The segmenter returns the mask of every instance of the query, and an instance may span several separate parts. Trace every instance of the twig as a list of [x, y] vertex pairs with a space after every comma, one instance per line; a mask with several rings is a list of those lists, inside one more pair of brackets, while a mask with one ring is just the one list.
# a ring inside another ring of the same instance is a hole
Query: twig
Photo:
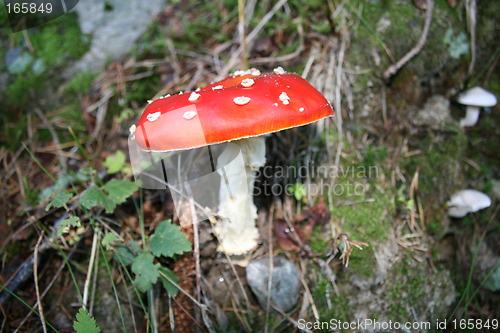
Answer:
[[[63, 261], [54, 275], [40, 296], [40, 300], [42, 300], [46, 295], [50, 289], [51, 289], [55, 282], [59, 277], [63, 269], [75, 251], [77, 247], [78, 243], [75, 243], [75, 244], [65, 258], [63, 258]], [[34, 313], [30, 311], [23, 319], [19, 324], [17, 330], [16, 328], [15, 332], [19, 331], [24, 324], [30, 317], [30, 316]], [[36, 301], [34, 305], [31, 307], [35, 308], [38, 307], [38, 301]]]
[[245, 0], [238, 0], [238, 32], [240, 41], [241, 55], [241, 62], [244, 69], [246, 69], [248, 65], [247, 52], [247, 48], [245, 34], [245, 15], [244, 11], [245, 7]]
[[[276, 3], [272, 9], [265, 15], [257, 25], [245, 39], [246, 44], [248, 49], [250, 49], [254, 41], [265, 25], [274, 15], [288, 0], [281, 0]], [[222, 78], [227, 76], [230, 70], [235, 66], [236, 62], [242, 51], [241, 45], [236, 51], [232, 54], [230, 59], [226, 66], [222, 69], [218, 76]]]
[[466, 10], [466, 15], [467, 27], [469, 31], [470, 35], [471, 53], [471, 61], [469, 66], [468, 73], [470, 75], [472, 74], [474, 69], [476, 58], [476, 26], [477, 18], [476, 20], [477, 12], [477, 7], [476, 0], [466, 0], [465, 8]]
[[67, 172], [67, 167], [66, 158], [62, 152], [60, 146], [61, 148], [61, 144], [58, 136], [57, 133], [52, 125], [45, 116], [41, 110], [35, 107], [33, 110], [37, 115], [50, 133], [55, 144], [55, 147], [58, 152], [57, 156], [63, 172]]
[[39, 312], [40, 316], [40, 320], [42, 324], [42, 328], [44, 333], [47, 333], [47, 329], [44, 316], [43, 307], [41, 301], [39, 286], [38, 275], [38, 251], [44, 235], [44, 232], [42, 231], [41, 235], [40, 235], [35, 247], [34, 252], [33, 271], [35, 287], [36, 294]]
[[427, 0], [427, 7], [425, 21], [421, 36], [417, 44], [405, 55], [395, 64], [392, 65], [384, 72], [383, 77], [386, 79], [390, 78], [393, 75], [412, 58], [421, 51], [426, 41], [432, 19], [432, 13], [434, 5], [434, 0]]
[[268, 221], [268, 235], [269, 257], [269, 271], [268, 275], [267, 294], [266, 304], [265, 321], [265, 330], [264, 328], [265, 333], [269, 332], [269, 315], [271, 303], [271, 295], [273, 271], [273, 243], [272, 239], [273, 231], [272, 233], [273, 227], [273, 217], [270, 213]]
[[95, 230], [94, 231], [93, 240], [90, 259], [89, 262], [88, 269], [84, 285], [82, 304], [82, 306], [86, 309], [87, 309], [87, 305], [88, 295], [92, 274], [94, 263], [96, 256], [97, 245], [99, 241], [98, 239], [99, 237], [99, 230], [97, 229]]

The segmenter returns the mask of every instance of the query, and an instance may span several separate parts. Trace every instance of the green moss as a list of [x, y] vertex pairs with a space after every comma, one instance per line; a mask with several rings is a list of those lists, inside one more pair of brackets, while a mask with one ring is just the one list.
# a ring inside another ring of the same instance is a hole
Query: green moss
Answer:
[[318, 280], [312, 291], [313, 298], [318, 309], [321, 320], [328, 320], [332, 318], [338, 319], [346, 322], [350, 316], [348, 309], [348, 299], [342, 295], [335, 295], [334, 291], [330, 282], [320, 274], [318, 274]]
[[[461, 129], [453, 128], [449, 128], [450, 132], [445, 135], [436, 135], [429, 133], [424, 137], [414, 141], [416, 144], [414, 148], [421, 150], [421, 154], [412, 157], [406, 160], [403, 165], [407, 171], [407, 175], [411, 177], [419, 169], [419, 191], [427, 203], [434, 205], [439, 198], [438, 202], [443, 202], [449, 191], [453, 189], [458, 177], [459, 171], [459, 161], [461, 161], [467, 147], [467, 138]], [[441, 188], [437, 188], [438, 183]]]
[[93, 73], [85, 72], [81, 72], [77, 74], [76, 74], [66, 86], [66, 92], [73, 94], [77, 94], [79, 93], [84, 94], [87, 92], [91, 85], [97, 74]]
[[362, 277], [369, 277], [373, 275], [375, 268], [376, 259], [374, 253], [373, 247], [367, 247], [362, 250], [354, 249], [350, 256], [348, 270], [351, 274]]
[[386, 300], [389, 304], [388, 315], [390, 320], [403, 322], [413, 319], [412, 313], [407, 310], [411, 307], [417, 308], [422, 307], [426, 297], [426, 293], [424, 288], [428, 282], [427, 275], [421, 267], [409, 264], [412, 259], [408, 258], [401, 263], [394, 265], [392, 269], [390, 270], [388, 279], [391, 281], [387, 289]]

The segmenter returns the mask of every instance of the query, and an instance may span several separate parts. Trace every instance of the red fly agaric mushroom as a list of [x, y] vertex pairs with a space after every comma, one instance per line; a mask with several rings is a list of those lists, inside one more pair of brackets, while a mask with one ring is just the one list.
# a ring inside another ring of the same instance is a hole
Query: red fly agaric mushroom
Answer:
[[[216, 144], [230, 142], [217, 160], [218, 173], [225, 173], [221, 179], [218, 206], [218, 214], [222, 219], [215, 225], [214, 230], [220, 242], [219, 250], [234, 255], [243, 254], [256, 247], [259, 234], [255, 224], [257, 211], [252, 199], [253, 188], [256, 171], [265, 164], [265, 143], [262, 135], [311, 123], [334, 114], [332, 107], [319, 91], [298, 75], [285, 72], [280, 66], [272, 73], [261, 74], [259, 70], [238, 71], [231, 76], [194, 92], [181, 94], [158, 99], [150, 103], [136, 125], [131, 128], [131, 137], [142, 150], [149, 152], [160, 152], [184, 150]], [[231, 162], [240, 153], [244, 162], [239, 165]]]

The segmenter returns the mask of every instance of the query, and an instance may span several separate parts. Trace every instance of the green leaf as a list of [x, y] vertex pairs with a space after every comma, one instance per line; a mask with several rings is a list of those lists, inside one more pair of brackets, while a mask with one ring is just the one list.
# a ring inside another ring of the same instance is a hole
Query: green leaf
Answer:
[[133, 261], [132, 266], [132, 270], [136, 276], [134, 283], [140, 291], [145, 292], [152, 288], [152, 285], [157, 282], [159, 275], [160, 277], [159, 271], [160, 265], [159, 263], [155, 264], [153, 263], [154, 257], [151, 253], [142, 253]]
[[181, 254], [187, 251], [191, 251], [191, 244], [187, 239], [185, 234], [181, 231], [180, 227], [176, 225], [171, 223], [171, 220], [165, 220], [157, 227], [155, 232], [151, 239], [150, 243], [150, 247], [155, 256], [160, 256], [173, 257], [174, 254]]
[[63, 192], [56, 195], [47, 206], [45, 210], [47, 211], [52, 208], [50, 207], [60, 208], [64, 206], [73, 196], [73, 194], [68, 192]]
[[116, 204], [121, 204], [138, 189], [138, 187], [135, 182], [124, 180], [113, 179], [104, 185], [103, 189], [108, 193], [108, 197]]
[[116, 205], [100, 188], [94, 185], [90, 188], [86, 190], [83, 194], [81, 198], [81, 203], [85, 208], [90, 209], [96, 206], [104, 206], [107, 213], [111, 213], [115, 210]]
[[57, 227], [56, 232], [57, 237], [61, 237], [63, 234], [68, 232], [70, 227], [80, 227], [81, 225], [79, 217], [75, 216], [72, 216], [67, 219], [61, 221]]
[[65, 189], [68, 185], [70, 183], [74, 181], [74, 177], [70, 175], [66, 174], [62, 174], [58, 176], [58, 177], [55, 184], [42, 190], [42, 191], [39, 197], [39, 202], [41, 203], [47, 200], [55, 194]]
[[106, 236], [102, 239], [101, 243], [106, 249], [107, 250], [109, 251], [113, 249], [113, 245], [111, 243], [120, 241], [120, 240], [114, 233], [110, 232], [105, 235]]
[[299, 201], [303, 199], [307, 194], [307, 191], [305, 185], [300, 183], [296, 183], [288, 187], [288, 191], [292, 193], [297, 201]]
[[100, 333], [101, 329], [97, 326], [94, 318], [92, 318], [84, 308], [80, 308], [80, 309], [76, 316], [76, 321], [74, 321], [73, 326], [74, 330], [78, 333]]
[[126, 157], [124, 153], [122, 151], [118, 150], [114, 155], [110, 155], [108, 156], [103, 164], [108, 170], [107, 170], [109, 174], [117, 173], [118, 172], [122, 170], [125, 165]]
[[141, 249], [141, 248], [138, 243], [134, 241], [130, 241], [128, 246], [122, 244], [117, 247], [113, 259], [120, 263], [121, 263], [126, 266], [130, 265], [135, 259], [136, 258], [138, 253], [140, 253]]
[[[178, 292], [178, 288], [175, 286], [167, 279], [162, 275], [160, 275], [161, 279], [161, 281], [165, 289], [170, 296], [175, 296]], [[169, 269], [165, 267], [160, 267], [160, 271], [167, 276], [173, 281], [176, 283], [180, 282], [179, 281], [178, 277]]]

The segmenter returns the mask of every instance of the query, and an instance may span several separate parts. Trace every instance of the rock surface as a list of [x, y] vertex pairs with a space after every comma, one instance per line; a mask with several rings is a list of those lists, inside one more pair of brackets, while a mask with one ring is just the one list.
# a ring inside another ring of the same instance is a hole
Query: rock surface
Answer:
[[[249, 263], [246, 270], [247, 281], [251, 289], [256, 296], [263, 310], [267, 308], [267, 303], [270, 290], [270, 301], [277, 307], [286, 312], [290, 310], [297, 303], [300, 293], [300, 276], [298, 270], [292, 262], [282, 257], [274, 257], [272, 271], [270, 275], [270, 262], [269, 258], [255, 260]], [[269, 291], [268, 284], [271, 275], [271, 286]]]
[[415, 120], [416, 123], [420, 125], [427, 125], [431, 127], [436, 129], [443, 128], [446, 123], [451, 121], [452, 119], [450, 116], [450, 104], [449, 100], [444, 97], [439, 95], [435, 95], [430, 98], [425, 104], [423, 108], [417, 113]]
[[68, 72], [69, 74], [84, 70], [93, 72], [97, 72], [103, 69], [107, 60], [116, 60], [125, 54], [134, 46], [134, 42], [144, 33], [155, 17], [163, 7], [165, 0], [145, 0], [141, 1], [119, 0], [109, 0], [105, 2], [98, 0], [87, 0], [85, 1], [80, 1], [74, 10], [77, 12], [81, 28], [83, 33], [92, 35], [92, 43], [89, 52], [72, 67]]

